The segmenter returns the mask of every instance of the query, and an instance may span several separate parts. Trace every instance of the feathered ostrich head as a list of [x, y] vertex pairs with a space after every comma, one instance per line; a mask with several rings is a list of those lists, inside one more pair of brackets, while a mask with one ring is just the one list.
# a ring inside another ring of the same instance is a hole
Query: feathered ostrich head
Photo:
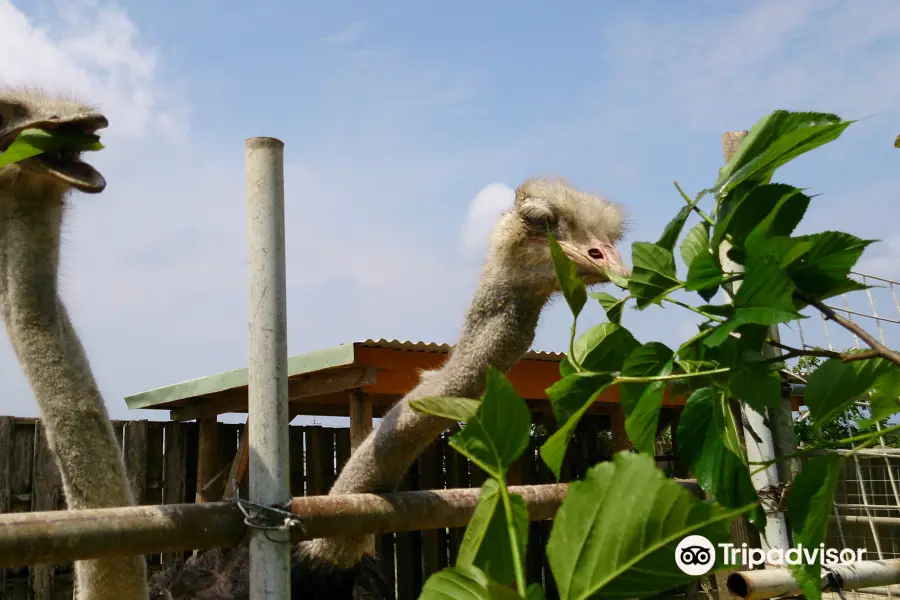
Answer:
[[567, 257], [576, 265], [578, 275], [589, 285], [606, 282], [613, 276], [627, 277], [630, 273], [616, 248], [625, 231], [625, 215], [622, 207], [603, 198], [574, 189], [561, 179], [534, 178], [526, 181], [516, 189], [514, 208], [501, 217], [492, 235], [490, 253], [492, 261], [502, 266], [502, 272], [525, 285], [549, 294], [559, 290], [548, 242], [548, 229], [556, 239]]
[[[68, 97], [51, 95], [35, 89], [0, 89], [0, 152], [6, 151], [22, 130], [33, 128], [83, 135], [90, 134], [109, 125], [106, 117], [95, 109]], [[56, 151], [43, 154], [15, 163], [0, 167], [0, 181], [26, 192], [33, 188], [38, 192], [54, 190], [64, 192], [72, 188], [88, 193], [99, 193], [105, 189], [106, 181], [95, 168], [81, 161], [81, 153], [77, 151]]]

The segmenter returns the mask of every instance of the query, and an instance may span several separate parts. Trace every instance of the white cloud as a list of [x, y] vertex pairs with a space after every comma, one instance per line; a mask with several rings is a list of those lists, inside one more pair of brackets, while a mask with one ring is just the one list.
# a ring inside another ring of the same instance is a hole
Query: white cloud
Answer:
[[510, 187], [502, 183], [492, 183], [482, 188], [471, 201], [465, 221], [462, 228], [462, 246], [464, 253], [470, 256], [479, 256], [483, 255], [488, 246], [490, 234], [502, 214], [512, 208], [516, 192]]
[[156, 52], [141, 43], [138, 29], [122, 8], [112, 3], [79, 0], [55, 3], [57, 18], [49, 24], [37, 24], [7, 0], [0, 1], [0, 85], [37, 85], [54, 92], [73, 93], [87, 102], [99, 105], [110, 120], [111, 128], [103, 134], [107, 140], [119, 138], [131, 139], [143, 137], [152, 132], [160, 132], [169, 137], [181, 137], [185, 132], [186, 108], [158, 76]]

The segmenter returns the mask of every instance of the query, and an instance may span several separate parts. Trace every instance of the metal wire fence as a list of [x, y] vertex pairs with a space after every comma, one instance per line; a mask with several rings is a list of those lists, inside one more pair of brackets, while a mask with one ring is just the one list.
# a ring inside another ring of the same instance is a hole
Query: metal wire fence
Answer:
[[[866, 549], [865, 560], [900, 558], [900, 448], [891, 446], [884, 436], [880, 436], [877, 445], [855, 453], [846, 461], [838, 486], [832, 511], [832, 521], [826, 546], [833, 548]], [[833, 297], [827, 304], [837, 313], [858, 324], [887, 347], [900, 348], [900, 282], [876, 276], [853, 272], [853, 278], [873, 288]], [[780, 327], [781, 343], [798, 348], [842, 351], [867, 348], [855, 334], [826, 319], [816, 309], [806, 309], [802, 314], [808, 318], [791, 322]], [[845, 592], [857, 598], [873, 594], [884, 597], [900, 597], [900, 586]], [[865, 417], [869, 412], [868, 398], [861, 398], [856, 403]], [[794, 418], [801, 423], [810, 416], [805, 406]], [[880, 432], [883, 426], [875, 424]]]

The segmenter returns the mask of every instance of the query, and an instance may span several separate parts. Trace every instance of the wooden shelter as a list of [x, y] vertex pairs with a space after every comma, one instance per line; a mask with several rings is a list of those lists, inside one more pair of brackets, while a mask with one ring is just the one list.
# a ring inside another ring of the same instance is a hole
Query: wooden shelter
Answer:
[[[298, 415], [350, 417], [351, 449], [355, 449], [371, 430], [373, 417], [380, 417], [397, 401], [417, 384], [421, 370], [440, 368], [452, 347], [446, 344], [379, 339], [367, 339], [288, 358], [288, 383], [291, 420]], [[204, 456], [215, 456], [214, 437], [216, 419], [219, 414], [248, 412], [248, 370], [244, 368], [150, 390], [126, 397], [126, 405], [132, 409], [168, 410], [173, 421], [199, 420], [200, 428], [200, 448], [198, 470], [198, 490], [225, 473], [215, 474], [204, 464]], [[530, 351], [507, 374], [508, 379], [526, 401], [537, 422], [553, 423], [552, 411], [545, 390], [560, 379], [559, 362], [566, 356], [561, 353]], [[587, 413], [598, 416], [602, 427], [611, 431], [613, 447], [618, 450], [629, 446], [617, 387], [612, 387], [603, 392]], [[671, 423], [675, 430], [685, 399], [665, 391], [659, 432]], [[241, 445], [228, 481], [234, 478], [240, 480], [246, 468], [246, 436], [241, 436]], [[796, 411], [800, 398], [791, 398]]]

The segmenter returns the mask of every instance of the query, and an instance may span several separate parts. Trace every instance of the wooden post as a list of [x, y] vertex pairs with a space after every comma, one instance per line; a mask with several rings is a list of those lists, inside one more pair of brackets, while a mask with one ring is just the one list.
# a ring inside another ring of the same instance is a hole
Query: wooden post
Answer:
[[207, 485], [217, 474], [218, 450], [217, 446], [218, 438], [218, 425], [217, 418], [213, 416], [198, 419], [199, 433], [197, 479], [195, 503], [200, 503], [208, 501], [204, 495], [204, 491]]
[[350, 391], [349, 398], [350, 435], [351, 455], [356, 449], [372, 431], [372, 401], [370, 396], [358, 389]]

